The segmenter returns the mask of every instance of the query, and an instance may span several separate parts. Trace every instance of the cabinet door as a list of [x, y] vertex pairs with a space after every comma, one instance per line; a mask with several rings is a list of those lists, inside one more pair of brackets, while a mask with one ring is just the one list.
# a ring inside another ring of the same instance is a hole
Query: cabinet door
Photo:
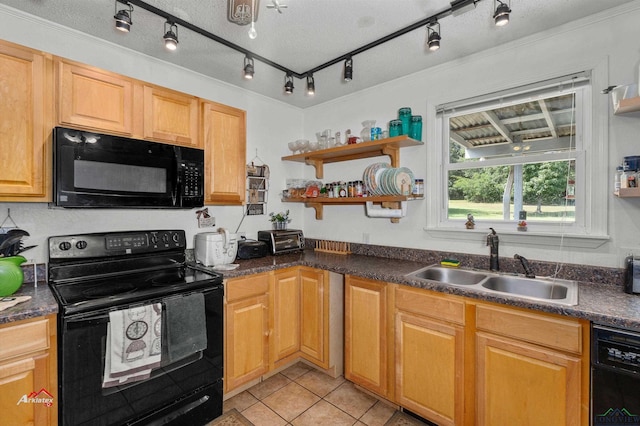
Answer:
[[450, 425], [461, 424], [464, 410], [463, 380], [464, 358], [464, 331], [462, 327], [438, 322], [398, 311], [396, 318], [395, 348], [396, 352], [396, 397], [399, 404], [440, 425]]
[[245, 198], [246, 176], [246, 115], [245, 111], [212, 102], [202, 102], [201, 107], [202, 114], [203, 132], [202, 138], [205, 150], [205, 204], [234, 205], [243, 205]]
[[198, 101], [196, 97], [166, 89], [153, 86], [144, 85], [144, 138], [156, 141], [197, 148], [202, 148], [199, 137]]
[[325, 278], [325, 271], [317, 270], [301, 268], [300, 273], [301, 311], [300, 332], [300, 348], [303, 357], [311, 361], [324, 368], [329, 368], [328, 352], [329, 348], [329, 284]]
[[552, 350], [483, 333], [477, 333], [477, 425], [556, 425], [561, 426], [581, 424], [581, 360]]
[[133, 80], [122, 76], [92, 67], [71, 63], [59, 59], [56, 64], [58, 91], [58, 124], [65, 126], [79, 127], [100, 132], [115, 133], [127, 136], [133, 135], [134, 100]]
[[387, 283], [355, 278], [349, 275], [346, 280], [345, 293], [345, 377], [349, 380], [366, 388], [382, 396], [386, 396], [388, 392], [387, 377], [387, 326]]
[[273, 303], [272, 307], [273, 317], [273, 332], [271, 344], [272, 350], [272, 356], [274, 364], [283, 359], [291, 355], [297, 354], [300, 348], [299, 328], [300, 320], [300, 299], [299, 276], [298, 268], [277, 272], [273, 276]]
[[0, 90], [1, 94], [0, 115], [2, 122], [0, 129], [0, 201], [51, 201], [50, 184], [50, 146], [52, 123], [52, 69], [51, 60], [38, 52], [5, 42], [0, 42]]
[[244, 383], [261, 376], [267, 372], [269, 367], [269, 342], [268, 295], [264, 295], [250, 298], [227, 304], [225, 308], [225, 358], [224, 379], [225, 393]]

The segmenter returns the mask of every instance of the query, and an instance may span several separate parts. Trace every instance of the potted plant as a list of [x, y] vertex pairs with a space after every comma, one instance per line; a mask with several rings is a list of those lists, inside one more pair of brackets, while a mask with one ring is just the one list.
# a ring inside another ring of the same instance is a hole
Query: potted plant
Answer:
[[281, 212], [274, 214], [273, 212], [269, 213], [270, 219], [273, 229], [278, 230], [287, 230], [287, 225], [291, 220], [289, 217], [289, 209], [285, 212]]

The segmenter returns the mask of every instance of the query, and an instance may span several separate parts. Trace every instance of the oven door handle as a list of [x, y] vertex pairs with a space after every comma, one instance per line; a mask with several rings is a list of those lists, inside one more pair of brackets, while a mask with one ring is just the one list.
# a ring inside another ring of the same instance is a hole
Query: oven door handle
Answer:
[[73, 316], [64, 317], [63, 321], [66, 323], [78, 323], [87, 322], [104, 323], [108, 323], [110, 319], [109, 312], [103, 312], [91, 313], [86, 313], [80, 314]]

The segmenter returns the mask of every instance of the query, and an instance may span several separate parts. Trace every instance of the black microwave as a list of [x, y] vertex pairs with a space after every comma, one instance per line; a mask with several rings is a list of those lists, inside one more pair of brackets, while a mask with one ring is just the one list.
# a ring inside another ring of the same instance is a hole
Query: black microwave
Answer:
[[59, 207], [78, 208], [191, 208], [204, 206], [204, 150], [65, 128], [56, 126], [53, 133], [53, 160], [54, 205]]

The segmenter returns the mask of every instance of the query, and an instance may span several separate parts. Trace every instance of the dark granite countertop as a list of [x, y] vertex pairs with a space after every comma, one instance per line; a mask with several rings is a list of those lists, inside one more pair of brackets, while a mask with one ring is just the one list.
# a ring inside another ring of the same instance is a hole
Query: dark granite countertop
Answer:
[[31, 318], [58, 313], [58, 305], [46, 282], [39, 282], [36, 287], [33, 282], [30, 283], [24, 283], [18, 291], [11, 296], [31, 296], [31, 299], [4, 310], [0, 312], [0, 324], [18, 321]]
[[640, 330], [640, 297], [625, 293], [621, 285], [604, 282], [579, 282], [578, 306], [569, 306], [540, 301], [530, 300], [513, 296], [489, 293], [463, 287], [412, 279], [404, 275], [430, 264], [413, 261], [351, 254], [347, 255], [331, 254], [306, 250], [302, 253], [289, 254], [248, 260], [235, 260], [240, 266], [237, 270], [221, 272], [225, 278], [230, 278], [301, 265], [324, 269], [342, 274], [349, 274], [367, 278], [406, 285], [493, 302], [585, 319], [595, 322], [626, 328]]

